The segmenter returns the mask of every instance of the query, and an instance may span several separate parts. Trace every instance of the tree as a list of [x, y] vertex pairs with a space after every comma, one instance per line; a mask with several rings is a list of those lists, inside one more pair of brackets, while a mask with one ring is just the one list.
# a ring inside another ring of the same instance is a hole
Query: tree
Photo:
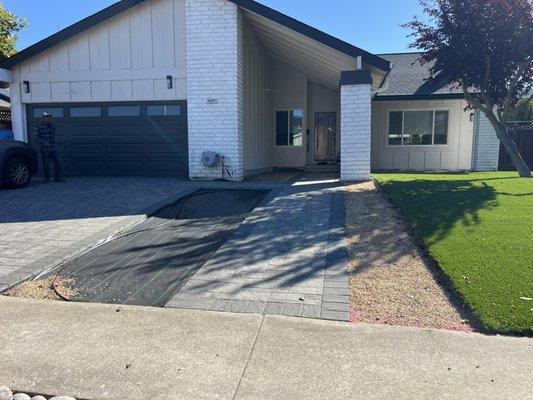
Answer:
[[0, 62], [6, 58], [11, 56], [17, 52], [16, 48], [16, 44], [18, 40], [18, 33], [27, 25], [27, 20], [16, 16], [8, 11], [0, 4]]
[[531, 100], [533, 91], [533, 0], [420, 0], [425, 14], [430, 18], [426, 23], [417, 17], [404, 26], [413, 30], [412, 36], [416, 38], [410, 47], [424, 50], [421, 63], [430, 63], [430, 80], [445, 81], [461, 87], [470, 108], [477, 108], [484, 113], [493, 126], [500, 141], [510, 156], [520, 175], [524, 177], [531, 177], [531, 172], [524, 161], [507, 129], [506, 124], [519, 100]]

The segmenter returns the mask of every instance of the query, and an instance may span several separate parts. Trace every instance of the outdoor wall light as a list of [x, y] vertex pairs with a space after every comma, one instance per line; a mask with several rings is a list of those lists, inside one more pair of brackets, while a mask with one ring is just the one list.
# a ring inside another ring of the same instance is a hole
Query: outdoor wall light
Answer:
[[173, 79], [171, 75], [167, 75], [166, 80], [167, 78], [167, 89], [172, 89], [173, 87]]
[[30, 85], [29, 81], [23, 81], [24, 91], [24, 93], [30, 93]]
[[470, 122], [474, 122], [474, 113], [470, 113]]

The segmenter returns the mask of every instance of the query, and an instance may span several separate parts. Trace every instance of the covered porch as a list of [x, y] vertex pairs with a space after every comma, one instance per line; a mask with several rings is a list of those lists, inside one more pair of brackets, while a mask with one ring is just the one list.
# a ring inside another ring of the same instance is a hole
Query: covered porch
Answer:
[[380, 87], [387, 76], [389, 65], [379, 58], [285, 16], [265, 15], [261, 9], [241, 9], [243, 77], [243, 128], [244, 176], [248, 177], [278, 168], [292, 168], [314, 170], [339, 170], [343, 180], [363, 180], [370, 178], [370, 151], [371, 97]]

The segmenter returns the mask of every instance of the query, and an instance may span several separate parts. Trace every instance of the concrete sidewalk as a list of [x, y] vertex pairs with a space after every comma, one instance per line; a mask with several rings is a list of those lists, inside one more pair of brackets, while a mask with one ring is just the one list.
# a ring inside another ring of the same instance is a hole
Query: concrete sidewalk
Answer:
[[0, 383], [21, 391], [71, 395], [81, 399], [290, 399], [518, 399], [533, 399], [533, 339], [499, 337], [410, 328], [364, 325], [260, 315], [72, 303], [41, 302], [0, 297]]

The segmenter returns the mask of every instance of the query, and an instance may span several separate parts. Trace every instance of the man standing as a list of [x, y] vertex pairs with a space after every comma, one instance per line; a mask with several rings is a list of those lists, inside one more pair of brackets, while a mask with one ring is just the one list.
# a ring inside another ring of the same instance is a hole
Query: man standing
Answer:
[[36, 137], [43, 163], [43, 168], [46, 183], [50, 181], [49, 166], [50, 159], [54, 164], [54, 177], [56, 182], [62, 182], [61, 173], [61, 169], [57, 154], [57, 149], [55, 139], [55, 126], [51, 123], [52, 119], [52, 115], [46, 112], [43, 115], [42, 123], [36, 127]]

